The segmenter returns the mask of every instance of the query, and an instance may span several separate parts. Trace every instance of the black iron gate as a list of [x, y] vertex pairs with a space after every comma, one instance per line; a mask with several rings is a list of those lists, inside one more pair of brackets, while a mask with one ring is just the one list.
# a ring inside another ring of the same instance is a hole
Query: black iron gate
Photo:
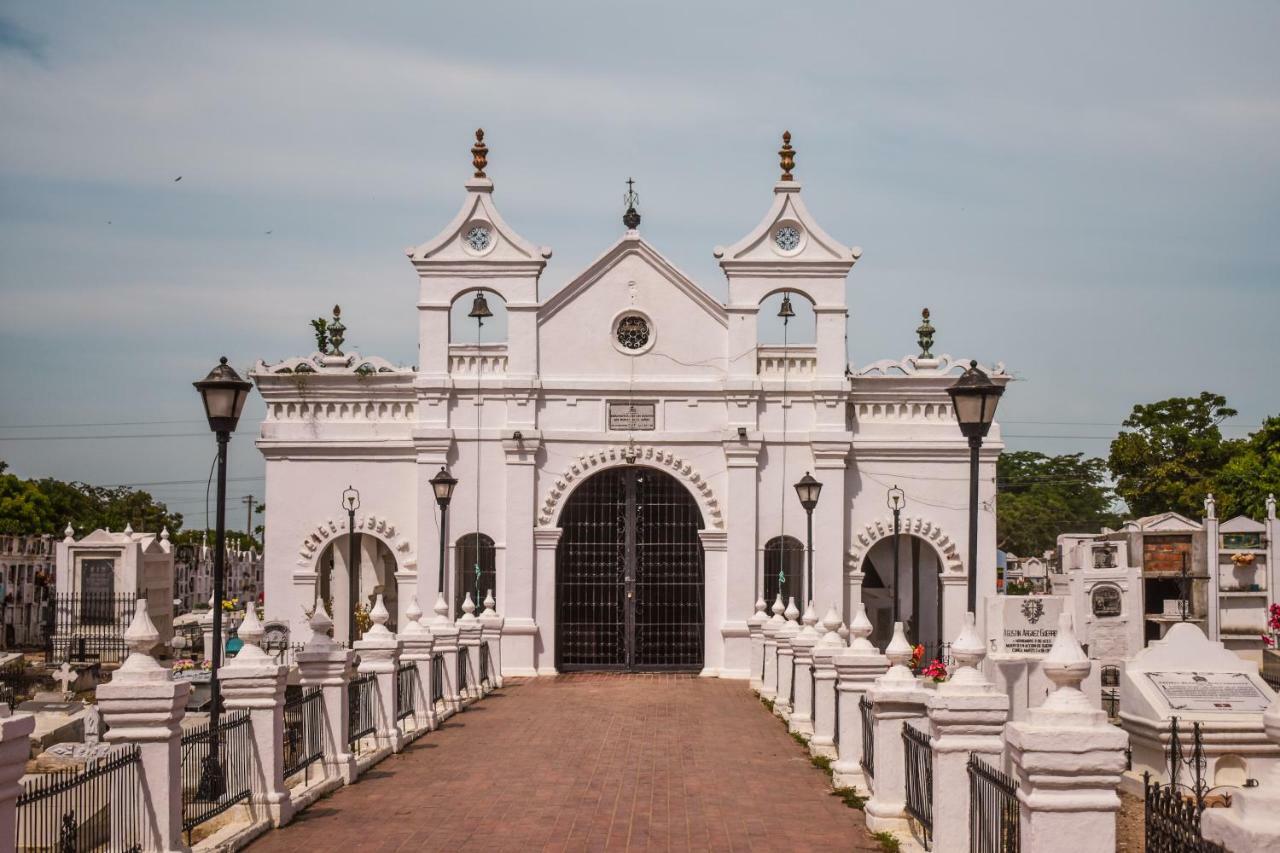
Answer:
[[699, 532], [703, 522], [695, 500], [674, 477], [654, 469], [634, 465], [600, 472], [579, 486], [567, 501], [559, 523], [563, 531], [557, 553], [557, 665], [560, 670], [699, 670], [703, 662], [704, 557]]

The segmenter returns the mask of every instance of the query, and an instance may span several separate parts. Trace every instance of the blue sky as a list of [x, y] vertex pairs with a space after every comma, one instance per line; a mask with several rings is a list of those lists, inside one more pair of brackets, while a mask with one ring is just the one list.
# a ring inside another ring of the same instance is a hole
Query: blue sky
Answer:
[[[1280, 316], [1280, 59], [1274, 48], [1280, 8], [1271, 3], [886, 4], [790, 3], [317, 4], [82, 4], [5, 3], [0, 19], [0, 331], [0, 456], [22, 475], [147, 484], [198, 526], [211, 450], [191, 384], [225, 352], [238, 367], [310, 351], [307, 320], [342, 302], [350, 342], [364, 352], [413, 363], [415, 278], [401, 250], [434, 234], [457, 210], [474, 127], [486, 127], [497, 200], [508, 221], [530, 240], [556, 250], [544, 282], [555, 290], [617, 237], [624, 179], [637, 178], [646, 238], [717, 297], [724, 289], [711, 249], [742, 236], [768, 208], [780, 130], [791, 128], [808, 206], [835, 237], [866, 252], [850, 280], [850, 359], [855, 365], [912, 352], [920, 307], [933, 309], [938, 351], [1005, 362], [1019, 379], [1001, 408], [1010, 447], [1100, 454], [1134, 402], [1214, 389], [1240, 409], [1233, 435], [1279, 411], [1273, 339]], [[232, 448], [233, 523], [240, 494], [260, 493], [261, 460], [250, 444], [256, 405]], [[106, 434], [167, 437], [101, 439]]]

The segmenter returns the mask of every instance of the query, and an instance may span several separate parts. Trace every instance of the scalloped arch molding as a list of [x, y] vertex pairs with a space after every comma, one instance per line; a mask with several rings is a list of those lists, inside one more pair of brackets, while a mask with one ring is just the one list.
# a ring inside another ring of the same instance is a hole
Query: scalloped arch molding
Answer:
[[552, 525], [557, 516], [557, 509], [564, 496], [571, 491], [575, 482], [599, 470], [625, 464], [639, 463], [676, 473], [697, 498], [703, 510], [709, 529], [723, 529], [724, 523], [719, 503], [706, 479], [686, 460], [668, 451], [650, 446], [639, 446], [630, 448], [608, 448], [582, 455], [559, 476], [548, 491], [539, 512], [538, 525], [544, 527]]
[[[900, 532], [924, 539], [933, 545], [941, 557], [945, 570], [958, 573], [963, 572], [963, 562], [955, 542], [934, 522], [921, 517], [905, 516], [900, 520]], [[889, 515], [866, 525], [863, 529], [855, 532], [854, 543], [849, 552], [848, 570], [852, 572], [859, 571], [866, 553], [880, 540], [893, 534], [893, 518]]]
[[[406, 538], [398, 534], [398, 528], [385, 518], [372, 514], [356, 516], [356, 531], [370, 534], [383, 541], [395, 554], [399, 568], [405, 568], [416, 565], [411, 544]], [[330, 519], [309, 531], [299, 547], [297, 564], [305, 568], [314, 568], [315, 562], [329, 540], [347, 532], [347, 523], [345, 519], [338, 523]]]

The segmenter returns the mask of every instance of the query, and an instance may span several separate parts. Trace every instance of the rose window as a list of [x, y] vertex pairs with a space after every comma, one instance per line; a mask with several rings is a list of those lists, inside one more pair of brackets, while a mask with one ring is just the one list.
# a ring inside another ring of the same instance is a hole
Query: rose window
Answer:
[[485, 250], [490, 244], [491, 237], [489, 229], [479, 226], [470, 229], [466, 235], [465, 239], [468, 246], [473, 250], [477, 252]]
[[650, 336], [650, 330], [647, 322], [643, 317], [632, 315], [623, 318], [618, 324], [616, 334], [617, 340], [622, 347], [629, 350], [637, 350], [642, 348], [648, 343]]

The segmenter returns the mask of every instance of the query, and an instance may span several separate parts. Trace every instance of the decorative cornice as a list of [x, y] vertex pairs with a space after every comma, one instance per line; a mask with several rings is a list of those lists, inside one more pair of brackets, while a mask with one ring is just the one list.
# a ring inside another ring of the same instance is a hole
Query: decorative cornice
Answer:
[[[903, 516], [900, 521], [900, 534], [911, 535], [930, 541], [942, 559], [945, 572], [963, 572], [963, 562], [956, 543], [936, 524], [930, 520], [914, 516]], [[849, 574], [860, 573], [864, 557], [877, 542], [893, 534], [893, 520], [890, 514], [867, 525], [861, 530], [853, 532], [853, 544], [848, 553], [847, 570]]]
[[377, 356], [361, 356], [358, 352], [342, 355], [332, 355], [315, 352], [309, 356], [289, 358], [274, 364], [259, 360], [250, 372], [250, 377], [296, 374], [343, 375], [405, 374], [411, 376], [415, 371], [411, 368], [394, 365], [385, 359]]
[[[926, 359], [916, 356], [906, 356], [899, 360], [886, 359], [874, 362], [863, 367], [853, 373], [853, 377], [910, 376], [925, 376], [938, 377], [947, 376], [958, 370], [962, 371], [968, 368], [970, 359], [958, 359], [948, 354], [942, 354], [936, 358]], [[999, 377], [1010, 378], [1002, 361], [990, 367], [984, 367], [979, 364], [979, 369], [994, 379]]]
[[[409, 540], [397, 532], [397, 527], [385, 518], [372, 514], [356, 516], [356, 531], [371, 535], [385, 543], [396, 555], [398, 569], [417, 565]], [[299, 547], [297, 564], [305, 569], [314, 569], [316, 561], [328, 541], [349, 531], [346, 519], [336, 522], [331, 518], [311, 529]]]
[[687, 461], [664, 449], [641, 444], [641, 446], [613, 446], [582, 455], [557, 478], [548, 492], [539, 511], [538, 525], [546, 527], [555, 523], [558, 507], [563, 497], [572, 491], [575, 481], [585, 478], [595, 471], [630, 464], [641, 464], [672, 471], [684, 480], [703, 508], [708, 529], [721, 529], [725, 526], [719, 502], [706, 479]]

